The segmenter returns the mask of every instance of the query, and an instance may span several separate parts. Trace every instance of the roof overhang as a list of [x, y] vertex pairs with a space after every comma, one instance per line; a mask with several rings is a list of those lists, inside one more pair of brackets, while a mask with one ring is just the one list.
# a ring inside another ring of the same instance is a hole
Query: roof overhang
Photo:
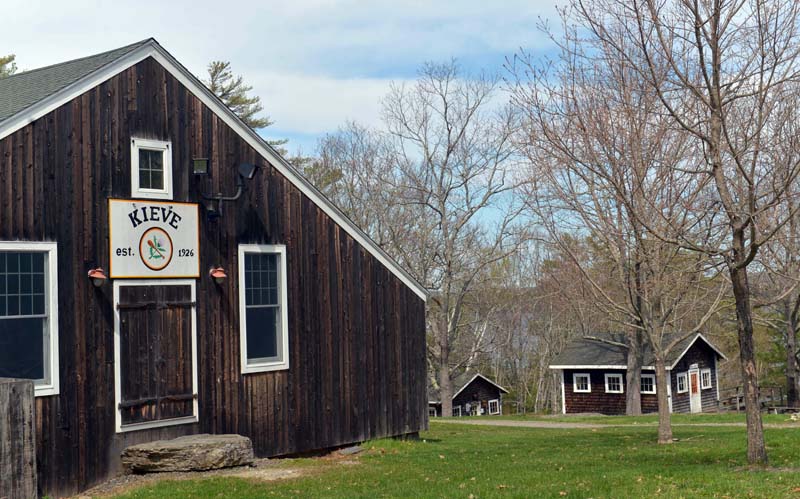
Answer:
[[496, 387], [503, 392], [507, 394], [508, 390], [489, 379], [481, 374], [476, 374], [455, 393], [451, 398], [454, 399], [468, 386], [479, 377]]
[[[558, 369], [562, 370], [567, 369], [606, 369], [627, 370], [627, 365], [549, 365], [548, 368], [553, 369]], [[655, 370], [655, 366], [651, 366], [642, 366], [641, 369], [646, 370]], [[672, 367], [666, 367], [666, 370], [670, 370]]]
[[317, 189], [251, 128], [244, 123], [190, 72], [153, 39], [140, 47], [106, 65], [0, 123], [0, 140], [6, 137], [145, 59], [151, 57], [155, 60], [230, 127], [305, 195], [307, 196], [363, 247], [385, 266], [420, 298], [427, 301], [428, 291]]
[[702, 339], [712, 350], [724, 360], [729, 360], [726, 356], [710, 342], [699, 332], [695, 337], [680, 354], [669, 368], [671, 369], [675, 367], [692, 346], [696, 343], [698, 339]]

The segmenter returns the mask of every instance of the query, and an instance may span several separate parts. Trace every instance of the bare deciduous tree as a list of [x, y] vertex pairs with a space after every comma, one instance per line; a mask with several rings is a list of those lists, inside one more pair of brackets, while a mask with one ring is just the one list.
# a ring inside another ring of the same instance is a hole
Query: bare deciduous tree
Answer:
[[[666, 360], [669, 353], [681, 340], [700, 331], [720, 307], [725, 288], [714, 278], [714, 261], [702, 253], [693, 253], [649, 234], [653, 229], [674, 239], [687, 233], [708, 238], [710, 217], [695, 215], [683, 205], [691, 196], [700, 197], [707, 193], [703, 185], [676, 185], [673, 172], [684, 167], [691, 157], [690, 141], [671, 126], [671, 121], [662, 114], [658, 96], [637, 70], [605, 43], [583, 38], [578, 30], [570, 27], [571, 17], [564, 13], [564, 34], [556, 40], [561, 50], [558, 59], [548, 66], [523, 55], [514, 60], [518, 65], [511, 68], [519, 78], [513, 90], [516, 103], [528, 114], [523, 142], [531, 158], [532, 176], [531, 206], [556, 243], [571, 256], [594, 292], [596, 303], [628, 333], [627, 414], [640, 414], [640, 380], [644, 345], [651, 347], [655, 360], [657, 392], [659, 400], [659, 443], [672, 443], [668, 398]], [[593, 246], [593, 259], [574, 254], [564, 233], [585, 235]], [[605, 26], [608, 36], [614, 36], [617, 46], [625, 47], [624, 33]]]
[[753, 337], [752, 305], [748, 269], [762, 247], [793, 214], [777, 219], [769, 214], [791, 194], [785, 187], [795, 183], [800, 165], [797, 146], [787, 155], [776, 155], [775, 144], [796, 142], [796, 104], [800, 46], [798, 19], [800, 4], [793, 0], [754, 1], [690, 0], [601, 0], [589, 3], [577, 0], [574, 5], [589, 35], [619, 55], [640, 72], [658, 95], [665, 113], [694, 142], [701, 162], [690, 172], [714, 186], [714, 196], [691, 207], [699, 211], [721, 210], [725, 221], [716, 228], [726, 239], [713, 238], [714, 245], [699, 241], [690, 233], [676, 238], [650, 231], [668, 242], [721, 259], [726, 267], [735, 300], [742, 377], [748, 427], [748, 461], [754, 464], [767, 462], [760, 411]]
[[515, 151], [511, 139], [516, 123], [512, 110], [493, 101], [498, 85], [497, 78], [463, 75], [454, 61], [447, 64], [426, 64], [413, 84], [393, 87], [383, 102], [384, 131], [373, 131], [351, 126], [323, 142], [321, 157], [330, 170], [337, 169], [342, 177], [330, 191], [347, 213], [432, 292], [428, 307], [429, 363], [435, 368], [445, 416], [451, 414], [452, 377], [477, 361], [493, 338], [488, 326], [492, 310], [481, 309], [480, 291], [492, 283], [491, 266], [516, 251], [525, 234], [515, 222], [521, 211], [515, 196], [516, 183], [510, 167]]

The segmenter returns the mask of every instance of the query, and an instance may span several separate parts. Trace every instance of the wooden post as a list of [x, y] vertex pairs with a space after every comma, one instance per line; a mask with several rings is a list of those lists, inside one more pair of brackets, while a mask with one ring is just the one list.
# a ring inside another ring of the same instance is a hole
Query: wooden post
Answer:
[[29, 499], [37, 497], [37, 487], [34, 414], [34, 386], [31, 380], [0, 378], [0, 499]]

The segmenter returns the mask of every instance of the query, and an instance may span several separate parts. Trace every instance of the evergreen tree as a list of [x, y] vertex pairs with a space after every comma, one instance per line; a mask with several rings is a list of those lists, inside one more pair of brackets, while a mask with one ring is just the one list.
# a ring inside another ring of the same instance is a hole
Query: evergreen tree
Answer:
[[202, 82], [216, 95], [246, 124], [255, 129], [264, 128], [274, 123], [268, 116], [256, 116], [264, 110], [259, 96], [248, 96], [253, 87], [245, 83], [242, 76], [233, 75], [229, 61], [212, 61], [208, 66], [208, 79]]
[[15, 55], [11, 54], [6, 56], [0, 56], [0, 78], [4, 78], [13, 74], [17, 71], [17, 67], [15, 61]]

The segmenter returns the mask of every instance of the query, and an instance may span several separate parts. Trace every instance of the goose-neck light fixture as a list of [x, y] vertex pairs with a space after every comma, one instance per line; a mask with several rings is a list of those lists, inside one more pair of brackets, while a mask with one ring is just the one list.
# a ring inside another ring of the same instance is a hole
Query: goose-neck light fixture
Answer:
[[238, 200], [244, 190], [246, 183], [254, 178], [258, 168], [256, 165], [249, 163], [241, 163], [238, 167], [237, 189], [236, 193], [231, 196], [225, 196], [220, 192], [215, 195], [202, 195], [204, 199], [211, 202], [206, 206], [209, 219], [214, 219], [219, 218], [222, 214], [222, 203], [225, 201], [234, 201]]

